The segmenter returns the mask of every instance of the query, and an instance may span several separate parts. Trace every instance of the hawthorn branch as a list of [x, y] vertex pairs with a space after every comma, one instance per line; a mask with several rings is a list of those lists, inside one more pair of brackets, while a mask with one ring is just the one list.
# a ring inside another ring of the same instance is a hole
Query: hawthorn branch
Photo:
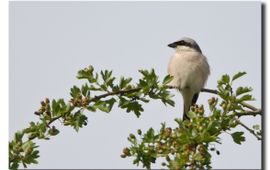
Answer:
[[[94, 102], [106, 97], [116, 95], [122, 95], [137, 92], [141, 90], [143, 88], [138, 87], [136, 88], [120, 90], [118, 91], [105, 93], [94, 97], [89, 100], [89, 104], [91, 102]], [[249, 116], [247, 115], [255, 116], [259, 114], [261, 114], [261, 109], [257, 109], [257, 108], [246, 103], [242, 102], [241, 104], [245, 107], [250, 109], [253, 111], [249, 111], [245, 113], [241, 113], [235, 114], [240, 117], [241, 116]], [[215, 94], [218, 94], [218, 91], [213, 89], [204, 88], [200, 91], [203, 92]], [[64, 116], [62, 115], [55, 117], [46, 125], [49, 125], [60, 118]], [[178, 89], [177, 87], [171, 86], [166, 86], [170, 89]]]
[[[241, 102], [242, 106], [243, 106], [253, 111], [249, 111], [246, 113], [241, 115], [250, 115], [255, 116], [259, 114], [261, 114], [262, 110], [255, 107], [247, 103], [243, 102]], [[214, 94], [218, 94], [218, 91], [216, 90], [203, 88], [201, 91], [202, 92], [206, 92]]]
[[132, 88], [134, 89], [129, 89], [121, 90], [113, 92], [109, 92], [98, 96], [94, 96], [96, 97], [90, 99], [89, 101], [92, 102], [99, 100], [102, 98], [105, 98], [109, 96], [116, 95], [121, 95], [131, 93], [137, 92], [141, 90], [143, 88]]
[[216, 90], [203, 88], [201, 91], [202, 92], [206, 92], [214, 94], [218, 94], [218, 91]]
[[241, 113], [236, 113], [235, 115], [239, 117], [244, 116], [254, 116], [261, 115], [262, 114], [262, 110], [260, 109], [259, 109], [255, 111], [249, 111]]
[[[121, 95], [131, 93], [133, 93], [141, 90], [141, 88], [132, 88], [134, 89], [129, 89], [121, 90], [113, 92], [110, 92], [100, 95], [94, 97], [89, 100], [89, 104], [91, 102], [93, 102], [97, 101], [103, 98], [105, 98], [109, 96], [116, 95]], [[47, 127], [48, 126], [51, 124], [55, 121], [63, 117], [64, 117], [65, 114], [61, 115], [60, 115], [53, 118], [47, 123]], [[84, 108], [80, 108], [81, 111]]]
[[243, 127], [256, 137], [258, 140], [261, 140], [261, 137], [255, 133], [255, 131], [251, 129], [244, 124], [239, 120], [237, 120], [237, 123]]
[[[141, 90], [143, 88], [138, 87], [137, 88], [127, 89], [117, 91], [113, 92], [103, 93], [105, 94], [99, 95], [94, 97], [89, 100], [89, 103], [97, 101], [103, 98], [105, 98], [109, 96], [118, 95], [122, 95], [137, 92]], [[245, 113], [237, 113], [236, 115], [240, 117], [243, 116], [255, 116], [259, 114], [261, 114], [261, 109], [257, 109], [257, 108], [246, 103], [242, 102], [241, 104], [245, 107], [250, 109], [253, 111], [249, 111]], [[203, 92], [215, 94], [218, 94], [218, 91], [213, 89], [210, 89], [204, 88], [200, 91]], [[49, 122], [47, 123], [48, 127], [50, 124], [64, 116], [65, 115], [60, 115], [56, 117], [55, 117]], [[166, 86], [170, 89], [178, 89], [177, 87], [171, 86]], [[80, 110], [83, 109], [82, 107]]]

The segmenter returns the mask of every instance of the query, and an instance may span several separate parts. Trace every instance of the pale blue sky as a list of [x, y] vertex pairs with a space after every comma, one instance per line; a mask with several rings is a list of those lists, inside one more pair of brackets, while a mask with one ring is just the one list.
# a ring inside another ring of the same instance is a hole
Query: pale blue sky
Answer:
[[[165, 76], [168, 62], [173, 50], [167, 47], [167, 44], [184, 36], [191, 37], [195, 39], [208, 59], [211, 69], [211, 73], [206, 87], [215, 88], [217, 79], [224, 73], [232, 74], [242, 70], [248, 73], [237, 85], [248, 85], [254, 88], [253, 94], [256, 99], [252, 104], [260, 108], [261, 101], [261, 2], [255, 2], [10, 2], [10, 137], [16, 131], [26, 127], [30, 121], [37, 119], [33, 112], [38, 109], [40, 100], [46, 97], [69, 99], [69, 90], [74, 84], [78, 85], [82, 83], [75, 78], [78, 70], [92, 64], [97, 70], [106, 69], [112, 69], [115, 76], [120, 77], [121, 75], [134, 77], [134, 83], [139, 76], [138, 69], [147, 69], [154, 68], [161, 77]], [[77, 133], [71, 128], [57, 124], [61, 131], [59, 135], [49, 141], [39, 141], [41, 155], [38, 165], [29, 166], [32, 168], [138, 168], [132, 164], [132, 159], [121, 159], [120, 155], [123, 147], [128, 146], [127, 136], [139, 128], [145, 130], [151, 127], [159, 129], [160, 123], [166, 121], [168, 125], [176, 126], [173, 119], [179, 116], [182, 109], [182, 99], [179, 93], [175, 92], [176, 107], [166, 107], [159, 102], [154, 101], [145, 106], [145, 111], [138, 120], [135, 115], [126, 113], [115, 107], [110, 114], [100, 112], [92, 113], [87, 113], [89, 121], [88, 126], [82, 129]], [[213, 154], [213, 168], [261, 168], [261, 151], [260, 142], [246, 132], [248, 141], [241, 145], [234, 144], [229, 134], [222, 135], [222, 145], [215, 145], [222, 152], [219, 156]], [[249, 126], [260, 123], [260, 117], [244, 119]], [[197, 103], [206, 104], [211, 95], [203, 93]], [[159, 163], [153, 167], [161, 168]]]

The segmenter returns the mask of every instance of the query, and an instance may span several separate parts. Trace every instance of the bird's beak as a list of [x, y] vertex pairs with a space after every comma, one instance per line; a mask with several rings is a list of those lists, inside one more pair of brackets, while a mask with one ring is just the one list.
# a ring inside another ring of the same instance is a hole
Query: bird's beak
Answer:
[[177, 44], [175, 41], [174, 43], [168, 44], [168, 47], [175, 48], [176, 48]]

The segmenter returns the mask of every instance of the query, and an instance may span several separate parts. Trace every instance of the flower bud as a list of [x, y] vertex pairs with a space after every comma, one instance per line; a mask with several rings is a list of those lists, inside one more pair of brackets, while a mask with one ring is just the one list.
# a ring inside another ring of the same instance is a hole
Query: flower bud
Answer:
[[120, 154], [121, 158], [126, 158], [126, 155], [122, 154], [121, 155]]
[[45, 113], [46, 115], [51, 116], [51, 112], [50, 111], [46, 111]]
[[129, 136], [131, 139], [136, 139], [135, 135], [131, 133]]
[[215, 98], [213, 97], [208, 100], [209, 105], [213, 105], [215, 101]]
[[227, 106], [224, 102], [222, 105], [223, 110], [225, 110]]
[[141, 135], [142, 133], [141, 129], [138, 129], [137, 131], [138, 135]]
[[166, 128], [165, 131], [170, 134], [172, 131], [172, 129], [170, 128]]
[[47, 104], [51, 102], [50, 101], [47, 97], [45, 100], [45, 101]]
[[47, 132], [52, 136], [54, 136], [58, 134], [59, 132], [59, 130], [54, 127], [56, 126], [52, 126], [52, 128]]
[[35, 111], [34, 114], [39, 116], [39, 115], [43, 114], [41, 112], [37, 111]]
[[130, 149], [128, 148], [124, 148], [123, 151], [124, 155], [129, 156], [130, 156]]
[[41, 111], [42, 113], [46, 111], [45, 107], [43, 106], [39, 109], [40, 113]]
[[40, 103], [42, 106], [46, 106], [46, 103], [43, 101], [40, 102]]

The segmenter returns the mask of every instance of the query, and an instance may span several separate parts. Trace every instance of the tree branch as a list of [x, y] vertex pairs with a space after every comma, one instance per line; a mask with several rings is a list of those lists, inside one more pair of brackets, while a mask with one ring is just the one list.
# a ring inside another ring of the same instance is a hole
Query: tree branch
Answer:
[[102, 98], [103, 98], [113, 95], [122, 95], [126, 93], [131, 93], [136, 92], [141, 90], [141, 88], [134, 88], [132, 89], [121, 90], [114, 92], [109, 92], [98, 96], [94, 96], [96, 97], [90, 99], [90, 102], [96, 101]]
[[[89, 103], [92, 102], [99, 100], [103, 98], [105, 98], [109, 96], [116, 95], [122, 95], [124, 94], [137, 92], [141, 90], [143, 88], [138, 87], [137, 88], [121, 90], [113, 92], [110, 92], [100, 95], [94, 97], [89, 100]], [[259, 114], [261, 114], [261, 109], [257, 109], [257, 108], [246, 103], [242, 102], [241, 104], [245, 107], [250, 109], [254, 111], [249, 111], [245, 113], [237, 113], [236, 115], [240, 117], [241, 116], [246, 116], [250, 115], [255, 116]], [[216, 90], [204, 88], [200, 91], [214, 94], [218, 94], [218, 91]], [[48, 126], [55, 121], [64, 116], [62, 115], [55, 117], [47, 124]], [[177, 87], [171, 86], [166, 86], [170, 89], [178, 89]]]
[[239, 117], [244, 116], [252, 116], [261, 115], [262, 113], [261, 109], [256, 110], [258, 111], [249, 111], [242, 113], [236, 113], [235, 115]]
[[218, 94], [218, 91], [216, 90], [203, 88], [201, 91], [202, 92], [206, 92], [214, 94]]
[[261, 112], [261, 109], [259, 109], [255, 107], [244, 102], [241, 102], [241, 104], [245, 107], [250, 109], [255, 112]]

